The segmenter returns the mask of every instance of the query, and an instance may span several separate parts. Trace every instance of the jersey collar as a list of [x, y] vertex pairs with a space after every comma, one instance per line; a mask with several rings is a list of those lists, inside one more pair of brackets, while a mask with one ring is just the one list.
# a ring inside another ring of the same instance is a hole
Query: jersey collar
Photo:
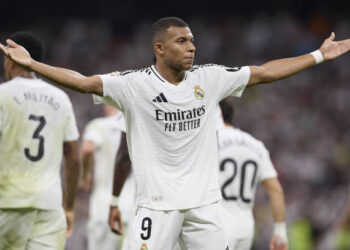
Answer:
[[177, 85], [177, 86], [169, 82], [161, 76], [157, 70], [156, 69], [154, 65], [153, 64], [150, 68], [151, 70], [158, 79], [162, 82], [167, 85], [169, 85], [176, 88], [176, 87], [180, 87], [178, 86], [183, 85], [184, 81], [188, 78], [187, 77], [188, 74], [186, 70], [184, 79]]

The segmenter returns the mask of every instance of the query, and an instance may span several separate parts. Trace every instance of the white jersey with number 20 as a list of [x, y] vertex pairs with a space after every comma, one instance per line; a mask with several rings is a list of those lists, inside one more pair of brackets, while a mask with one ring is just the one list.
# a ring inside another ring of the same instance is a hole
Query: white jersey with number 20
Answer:
[[224, 127], [218, 131], [219, 157], [219, 180], [221, 191], [223, 197], [222, 202], [224, 213], [225, 222], [230, 224], [230, 228], [236, 228], [235, 233], [235, 237], [249, 237], [253, 235], [254, 225], [254, 221], [252, 211], [256, 189], [258, 184], [265, 179], [276, 177], [277, 174], [270, 159], [269, 153], [262, 142], [259, 141], [247, 133], [231, 127]]

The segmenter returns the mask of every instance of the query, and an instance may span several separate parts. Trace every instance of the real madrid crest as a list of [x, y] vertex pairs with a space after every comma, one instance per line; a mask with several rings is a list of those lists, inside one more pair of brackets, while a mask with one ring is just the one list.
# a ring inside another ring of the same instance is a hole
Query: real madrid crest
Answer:
[[142, 243], [140, 250], [148, 250], [146, 243]]
[[199, 85], [195, 85], [194, 88], [194, 94], [196, 98], [200, 100], [204, 98], [205, 94], [204, 90], [200, 88], [200, 87]]

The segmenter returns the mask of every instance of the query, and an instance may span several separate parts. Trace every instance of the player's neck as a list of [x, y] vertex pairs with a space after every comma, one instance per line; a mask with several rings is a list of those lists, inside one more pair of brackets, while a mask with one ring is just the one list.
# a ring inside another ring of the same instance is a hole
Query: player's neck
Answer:
[[177, 70], [168, 66], [165, 64], [157, 63], [155, 66], [155, 68], [160, 75], [171, 84], [177, 85], [184, 79], [185, 75], [185, 71], [183, 70]]
[[25, 78], [34, 79], [35, 77], [34, 73], [29, 71], [20, 69], [16, 69], [15, 71], [14, 69], [12, 73], [11, 71], [11, 79], [18, 77]]
[[235, 128], [232, 124], [226, 123], [224, 123], [224, 126], [230, 128]]
[[105, 115], [107, 117], [109, 117], [117, 115], [119, 111], [117, 110], [115, 111], [106, 112]]

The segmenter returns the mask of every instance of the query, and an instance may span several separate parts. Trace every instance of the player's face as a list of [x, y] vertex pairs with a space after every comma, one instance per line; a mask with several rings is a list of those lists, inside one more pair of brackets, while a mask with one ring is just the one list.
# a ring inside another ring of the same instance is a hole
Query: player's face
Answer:
[[170, 26], [167, 30], [166, 34], [164, 35], [163, 50], [163, 57], [165, 62], [168, 66], [173, 67], [179, 70], [187, 70], [192, 67], [196, 48], [195, 49], [194, 43], [194, 39], [193, 35], [191, 31], [188, 27], [176, 27]]

